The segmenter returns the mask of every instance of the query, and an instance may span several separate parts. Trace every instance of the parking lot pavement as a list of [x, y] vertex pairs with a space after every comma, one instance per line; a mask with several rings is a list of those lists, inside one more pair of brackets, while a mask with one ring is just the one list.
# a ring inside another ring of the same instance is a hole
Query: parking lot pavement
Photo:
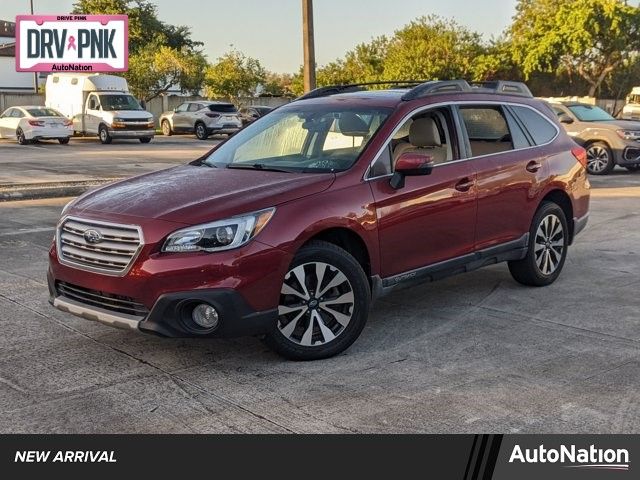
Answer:
[[63, 200], [0, 204], [0, 407], [0, 432], [402, 432], [514, 432], [611, 433], [640, 431], [640, 280], [638, 273], [640, 254], [640, 186], [627, 188], [625, 197], [608, 198], [603, 192], [632, 177], [597, 179], [590, 224], [571, 249], [565, 269], [555, 285], [537, 289], [516, 285], [504, 264], [397, 293], [378, 302], [360, 339], [347, 352], [329, 360], [301, 363], [282, 360], [253, 338], [206, 341], [165, 339], [128, 333], [66, 315], [48, 306], [45, 280], [46, 254]]
[[199, 157], [219, 142], [222, 137], [212, 137], [205, 141], [201, 141], [192, 136], [175, 136], [169, 137], [157, 136], [148, 144], [142, 144], [137, 140], [115, 140], [109, 145], [103, 145], [95, 138], [73, 138], [68, 145], [61, 145], [53, 141], [48, 141], [22, 146], [11, 140], [0, 140], [0, 185], [17, 184], [67, 182], [108, 178], [127, 177], [161, 169], [177, 164], [186, 163]]

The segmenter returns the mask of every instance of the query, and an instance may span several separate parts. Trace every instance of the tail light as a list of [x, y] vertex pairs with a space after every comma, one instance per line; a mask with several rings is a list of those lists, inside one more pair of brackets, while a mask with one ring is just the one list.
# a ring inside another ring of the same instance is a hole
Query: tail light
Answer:
[[205, 113], [206, 116], [210, 118], [216, 118], [220, 117], [220, 114], [214, 113]]
[[586, 168], [588, 163], [587, 158], [587, 153], [585, 149], [581, 147], [576, 147], [571, 150], [571, 152], [573, 155], [582, 166]]
[[28, 120], [28, 123], [32, 126], [40, 126], [40, 127], [45, 125], [45, 123], [44, 121], [36, 120]]

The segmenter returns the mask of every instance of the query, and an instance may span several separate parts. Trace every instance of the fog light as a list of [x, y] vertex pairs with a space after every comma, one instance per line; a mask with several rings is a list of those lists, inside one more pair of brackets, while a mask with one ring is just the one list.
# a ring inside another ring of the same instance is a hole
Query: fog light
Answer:
[[192, 320], [199, 326], [205, 329], [213, 329], [217, 327], [219, 322], [219, 317], [218, 313], [216, 309], [210, 305], [206, 304], [199, 304], [193, 309], [192, 314]]

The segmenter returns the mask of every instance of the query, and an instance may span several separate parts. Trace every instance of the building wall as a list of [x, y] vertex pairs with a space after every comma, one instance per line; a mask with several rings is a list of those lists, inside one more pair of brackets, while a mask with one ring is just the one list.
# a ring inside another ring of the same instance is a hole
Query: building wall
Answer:
[[29, 92], [29, 91], [33, 92], [34, 84], [34, 74], [31, 72], [16, 72], [15, 67], [15, 57], [0, 57], [0, 92], [14, 92], [18, 91]]

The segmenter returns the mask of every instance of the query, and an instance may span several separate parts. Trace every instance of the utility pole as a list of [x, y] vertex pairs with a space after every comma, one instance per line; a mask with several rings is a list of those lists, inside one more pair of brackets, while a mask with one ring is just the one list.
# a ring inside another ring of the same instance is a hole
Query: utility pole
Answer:
[[[34, 72], [34, 91], [37, 95], [38, 91], [38, 72]], [[32, 16], [34, 13], [33, 0], [30, 0], [30, 12]]]
[[302, 0], [303, 26], [303, 40], [304, 62], [303, 72], [304, 84], [304, 91], [308, 92], [316, 88], [316, 73], [315, 54], [314, 37], [313, 14], [313, 0]]

